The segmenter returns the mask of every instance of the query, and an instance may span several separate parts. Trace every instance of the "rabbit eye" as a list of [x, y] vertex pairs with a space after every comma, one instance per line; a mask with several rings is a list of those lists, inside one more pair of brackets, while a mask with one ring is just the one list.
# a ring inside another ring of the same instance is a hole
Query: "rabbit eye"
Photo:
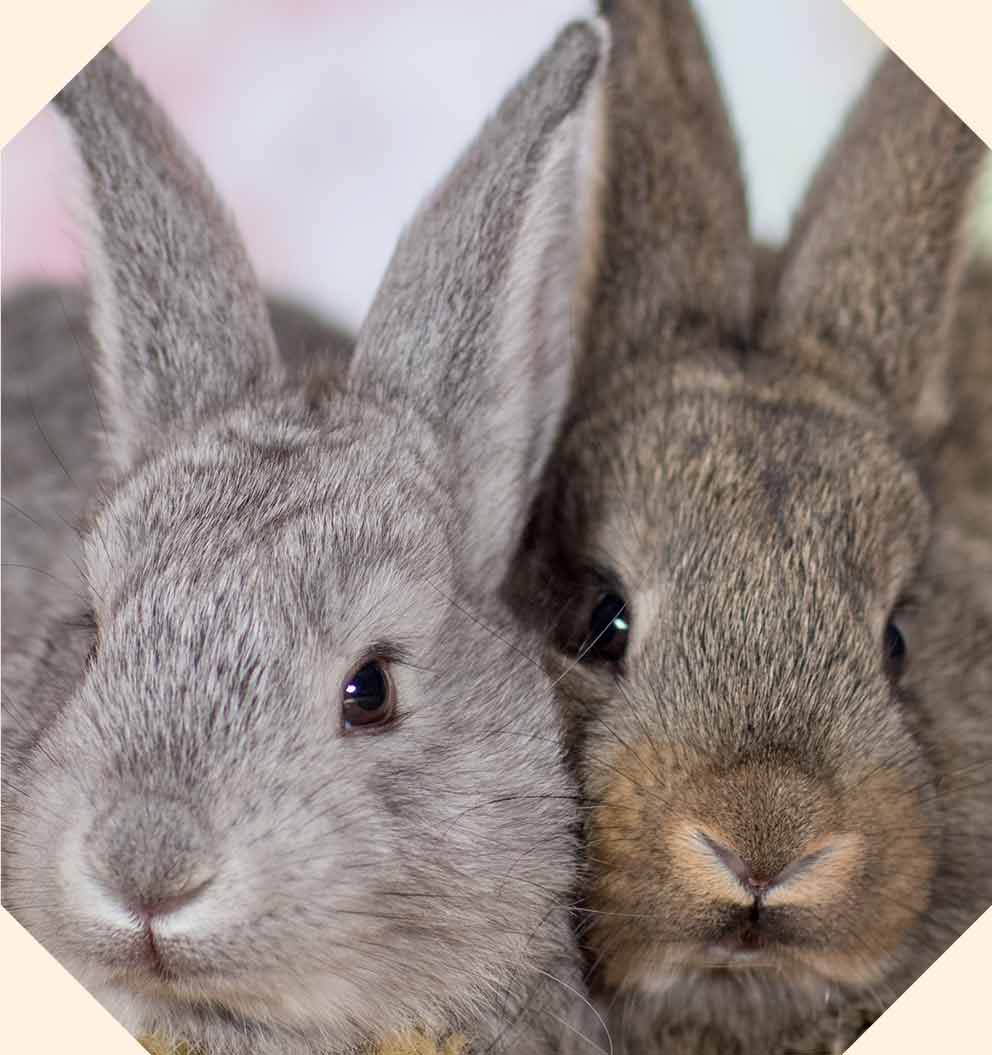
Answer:
[[894, 621], [890, 620], [885, 628], [884, 655], [886, 668], [890, 677], [897, 678], [902, 674], [905, 664], [907, 648], [904, 636]]
[[379, 661], [373, 660], [366, 663], [354, 671], [346, 680], [342, 690], [342, 723], [345, 733], [379, 730], [391, 721], [395, 712], [395, 694], [392, 683], [383, 664]]
[[626, 603], [622, 597], [613, 593], [608, 593], [600, 598], [591, 614], [587, 639], [580, 652], [580, 658], [587, 662], [603, 661], [618, 662], [624, 658], [627, 647], [630, 630], [630, 623]]

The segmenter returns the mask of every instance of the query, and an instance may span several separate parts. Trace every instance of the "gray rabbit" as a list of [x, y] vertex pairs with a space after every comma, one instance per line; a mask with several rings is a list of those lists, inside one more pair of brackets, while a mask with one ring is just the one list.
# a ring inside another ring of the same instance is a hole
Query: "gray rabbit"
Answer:
[[[571, 388], [574, 335], [595, 248], [602, 84], [608, 35], [601, 23], [570, 25], [509, 95], [403, 234], [360, 334], [343, 385], [321, 384], [277, 347], [267, 307], [230, 217], [163, 113], [112, 48], [102, 51], [55, 99], [77, 146], [87, 186], [99, 418], [66, 313], [51, 292], [4, 323], [16, 379], [3, 442], [26, 563], [38, 564], [43, 590], [5, 595], [5, 618], [16, 624], [5, 658], [3, 903], [132, 1031], [171, 1043], [183, 1038], [216, 1055], [355, 1051], [408, 1028], [465, 1037], [476, 1051], [556, 1052], [587, 1044], [591, 1027], [567, 911], [575, 878], [579, 810], [565, 765], [560, 717], [536, 641], [517, 631], [498, 596]], [[60, 554], [82, 508], [76, 489], [88, 497], [77, 565]], [[39, 403], [62, 425], [39, 447]], [[284, 344], [312, 331], [280, 316]], [[99, 439], [102, 473], [86, 430]], [[42, 530], [64, 516], [64, 534]]]
[[992, 902], [992, 279], [984, 265], [967, 270], [963, 225], [986, 148], [895, 56], [883, 61], [820, 169], [781, 253], [754, 248], [735, 144], [701, 31], [685, 0], [617, 0], [609, 6], [614, 50], [607, 90], [604, 234], [584, 364], [540, 504], [521, 578], [551, 583], [540, 619], [556, 617], [554, 661], [584, 790], [589, 864], [582, 929], [590, 975], [620, 1053], [778, 1055], [842, 1050]]

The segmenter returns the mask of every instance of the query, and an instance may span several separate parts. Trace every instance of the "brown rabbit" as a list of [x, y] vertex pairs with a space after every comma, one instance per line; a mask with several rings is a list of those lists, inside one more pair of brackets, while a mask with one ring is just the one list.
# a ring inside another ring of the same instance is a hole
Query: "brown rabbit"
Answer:
[[577, 761], [587, 797], [588, 877], [583, 928], [591, 972], [619, 1053], [755, 1053], [842, 1050], [992, 902], [992, 439], [987, 416], [992, 389], [992, 282], [979, 271], [965, 281], [964, 219], [986, 147], [894, 55], [883, 61], [815, 179], [786, 246], [774, 261], [753, 246], [734, 139], [701, 32], [685, 0], [618, 0], [609, 7], [615, 44], [607, 106], [605, 238], [584, 369], [532, 533], [541, 574], [552, 581], [560, 691], [573, 721]]

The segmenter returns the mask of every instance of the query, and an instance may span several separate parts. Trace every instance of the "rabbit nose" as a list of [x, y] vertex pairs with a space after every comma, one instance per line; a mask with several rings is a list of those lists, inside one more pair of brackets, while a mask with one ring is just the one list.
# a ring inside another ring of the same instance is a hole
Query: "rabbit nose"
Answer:
[[768, 888], [774, 885], [776, 878], [767, 878], [759, 874], [734, 851], [711, 838], [705, 832], [699, 831], [697, 837], [729, 874], [747, 890], [754, 898], [760, 898]]
[[733, 850], [711, 838], [703, 831], [696, 834], [725, 869], [756, 899], [763, 897], [770, 889], [796, 876], [814, 866], [817, 860], [827, 854], [828, 850], [824, 848], [813, 853], [798, 857], [776, 873], [770, 876], [746, 862]]
[[703, 831], [697, 830], [694, 834], [698, 845], [714, 865], [744, 893], [756, 902], [771, 903], [811, 903], [827, 899], [849, 879], [861, 856], [862, 837], [852, 834], [831, 835], [822, 839], [772, 874], [753, 866], [736, 851]]
[[145, 922], [170, 916], [201, 901], [211, 885], [217, 867], [216, 854], [204, 827], [190, 808], [176, 801], [137, 796], [127, 797], [94, 822], [88, 842], [89, 871], [104, 893], [121, 910]]

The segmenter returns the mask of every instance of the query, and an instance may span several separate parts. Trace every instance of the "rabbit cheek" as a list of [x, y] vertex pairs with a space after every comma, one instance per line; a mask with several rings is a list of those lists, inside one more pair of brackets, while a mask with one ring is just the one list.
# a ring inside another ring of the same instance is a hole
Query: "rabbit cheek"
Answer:
[[589, 888], [591, 915], [587, 941], [602, 965], [605, 982], [617, 988], [651, 988], [661, 975], [705, 966], [806, 967], [811, 974], [846, 984], [867, 984], [884, 974], [907, 931], [926, 909], [936, 860], [925, 838], [927, 822], [905, 776], [879, 768], [845, 791], [797, 769], [792, 761], [767, 759], [721, 767], [698, 752], [645, 740], [613, 752], [603, 766], [590, 766], [590, 786], [595, 804], [589, 823], [590, 857], [597, 867]]
[[655, 974], [678, 968], [725, 914], [717, 901], [708, 901], [692, 893], [692, 884], [700, 876], [679, 871], [677, 855], [672, 853], [670, 833], [683, 829], [679, 800], [692, 773], [673, 749], [648, 739], [613, 753], [600, 764], [593, 757], [587, 760], [587, 785], [594, 803], [588, 827], [589, 856], [595, 867], [587, 890], [592, 911], [586, 940], [602, 967], [606, 983], [617, 988], [641, 987]]
[[844, 796], [844, 823], [849, 829], [863, 832], [866, 839], [864, 865], [860, 882], [853, 885], [841, 906], [836, 935], [829, 948], [809, 958], [810, 965], [830, 978], [852, 985], [867, 984], [877, 979], [896, 955], [905, 936], [928, 909], [937, 862], [936, 853], [928, 835], [935, 823], [913, 787], [915, 782], [895, 769], [878, 768], [862, 781], [854, 781]]

